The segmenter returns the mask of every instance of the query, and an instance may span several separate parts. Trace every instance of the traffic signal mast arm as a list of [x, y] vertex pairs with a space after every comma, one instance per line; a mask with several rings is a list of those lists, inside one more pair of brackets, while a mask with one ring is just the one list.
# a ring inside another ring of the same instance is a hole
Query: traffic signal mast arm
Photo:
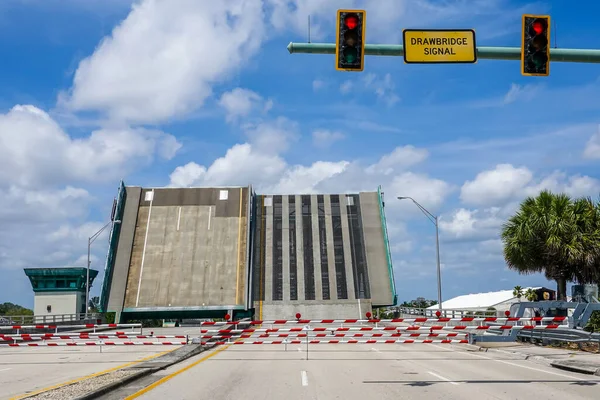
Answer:
[[[550, 49], [550, 61], [555, 62], [598, 63], [600, 63], [600, 50], [596, 49]], [[477, 47], [477, 59], [508, 60], [521, 60], [521, 47]], [[286, 47], [291, 54], [297, 53], [312, 54], [335, 54], [336, 50], [336, 43], [291, 43]], [[364, 55], [387, 56], [404, 56], [404, 45], [399, 45], [365, 44]]]

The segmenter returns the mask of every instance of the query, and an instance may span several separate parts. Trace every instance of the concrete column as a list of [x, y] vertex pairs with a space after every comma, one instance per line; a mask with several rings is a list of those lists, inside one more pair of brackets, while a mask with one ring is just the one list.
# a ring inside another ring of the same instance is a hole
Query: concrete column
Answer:
[[266, 214], [265, 234], [265, 287], [264, 298], [265, 302], [272, 302], [273, 278], [273, 215], [272, 198], [270, 195], [271, 200], [269, 200], [271, 205], [263, 208]]
[[325, 222], [327, 249], [327, 254], [329, 278], [330, 294], [330, 299], [334, 300], [338, 299], [337, 294], [337, 277], [335, 267], [335, 258], [333, 234], [333, 225], [331, 217], [331, 199], [330, 195], [325, 195], [324, 198]]
[[304, 269], [304, 255], [302, 229], [302, 211], [301, 196], [295, 196], [296, 216], [296, 247], [297, 255], [296, 253], [297, 267], [297, 281], [298, 301], [305, 301]]
[[319, 235], [318, 204], [317, 195], [311, 195], [311, 214], [312, 236], [312, 247], [314, 271], [315, 287], [315, 300], [319, 301], [323, 301], [322, 277], [321, 270], [320, 241]]
[[342, 229], [343, 246], [346, 275], [348, 299], [356, 299], [354, 283], [354, 277], [352, 263], [352, 250], [350, 242], [350, 236], [347, 212], [347, 204], [346, 195], [342, 194], [340, 196], [340, 210]]
[[283, 302], [290, 302], [290, 264], [289, 241], [289, 196], [285, 195], [282, 198], [282, 258], [283, 280]]

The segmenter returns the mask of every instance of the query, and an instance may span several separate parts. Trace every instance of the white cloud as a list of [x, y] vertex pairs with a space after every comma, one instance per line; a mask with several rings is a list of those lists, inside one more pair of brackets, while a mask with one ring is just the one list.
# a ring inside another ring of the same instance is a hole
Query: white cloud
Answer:
[[243, 129], [253, 147], [254, 150], [264, 154], [278, 154], [286, 152], [292, 143], [298, 140], [300, 136], [298, 124], [296, 122], [280, 116], [279, 118], [269, 121], [263, 121], [256, 123], [248, 123], [243, 126]]
[[342, 94], [346, 94], [350, 92], [354, 85], [352, 81], [348, 80], [347, 80], [340, 85], [340, 91]]
[[343, 140], [345, 138], [344, 134], [338, 131], [332, 131], [323, 129], [319, 129], [312, 132], [313, 146], [321, 148], [327, 148], [337, 141]]
[[464, 240], [468, 239], [480, 241], [498, 237], [501, 225], [505, 220], [506, 215], [505, 210], [495, 207], [482, 210], [472, 210], [461, 208], [453, 212], [450, 220], [446, 220], [445, 215], [440, 218], [439, 224], [443, 234], [447, 235], [449, 239], [460, 239]]
[[263, 113], [268, 111], [272, 108], [273, 102], [270, 100], [265, 101], [259, 94], [250, 90], [242, 88], [236, 88], [231, 91], [222, 94], [219, 102], [220, 106], [224, 108], [227, 114], [225, 119], [230, 122], [249, 115], [251, 112], [256, 111]]
[[508, 91], [504, 97], [504, 104], [508, 104], [524, 100], [530, 100], [534, 98], [538, 94], [539, 90], [539, 86], [535, 85], [520, 85], [513, 83]]
[[184, 187], [188, 186], [235, 185], [246, 185], [257, 181], [265, 183], [274, 183], [278, 181], [286, 167], [285, 161], [277, 155], [263, 154], [254, 150], [249, 143], [234, 145], [225, 155], [215, 160], [211, 166], [207, 168], [192, 162], [182, 167], [177, 167], [170, 176], [171, 186]]
[[[86, 252], [87, 236], [80, 234], [91, 229], [80, 228], [77, 221], [85, 220], [88, 216], [92, 197], [86, 190], [69, 186], [63, 189], [28, 190], [12, 186], [5, 190], [0, 190], [0, 224], [3, 228], [0, 232], [0, 269], [18, 269], [26, 267], [39, 267], [72, 265], [77, 257]], [[89, 223], [84, 226], [93, 227], [99, 224]]]
[[499, 164], [495, 169], [481, 172], [476, 177], [473, 181], [466, 181], [462, 187], [460, 196], [462, 201], [468, 204], [478, 205], [495, 204], [507, 201], [521, 192], [524, 187], [532, 181], [533, 175], [531, 171], [524, 167], [516, 168], [509, 164]]
[[267, 0], [273, 11], [270, 17], [270, 21], [274, 28], [280, 31], [294, 30], [297, 34], [306, 35], [307, 29], [307, 16], [311, 15], [311, 35], [314, 41], [324, 39], [331, 34], [331, 27], [335, 25], [336, 9], [365, 9], [367, 13], [368, 40], [393, 43], [401, 41], [402, 27], [415, 28], [425, 26], [436, 28], [446, 27], [448, 19], [463, 25], [467, 24], [476, 29], [478, 37], [491, 38], [513, 33], [512, 27], [518, 31], [520, 22], [519, 17], [529, 5], [524, 4], [521, 9], [506, 1], [496, 0], [450, 1], [442, 3], [430, 0]]
[[[268, 148], [266, 144], [275, 143], [270, 132], [280, 132], [266, 127], [258, 127], [255, 132], [258, 137], [265, 136], [268, 140], [234, 145], [223, 157], [217, 159], [208, 167], [193, 162], [176, 168], [170, 176], [171, 185], [180, 187], [206, 185], [236, 185], [252, 183], [258, 191], [269, 193], [339, 193], [365, 191], [373, 191], [380, 183], [384, 188], [387, 199], [399, 196], [412, 196], [426, 207], [438, 208], [453, 188], [444, 181], [408, 171], [407, 168], [425, 159], [427, 151], [410, 146], [400, 147], [382, 156], [375, 164], [363, 165], [357, 161], [342, 160], [334, 162], [317, 161], [309, 165], [290, 165], [280, 155], [286, 147], [274, 145]], [[402, 207], [396, 199], [386, 203], [392, 213], [407, 209], [409, 214], [419, 213], [418, 209], [410, 206]]]
[[260, 0], [239, 0], [203, 2], [186, 0], [177, 2], [158, 0], [145, 0], [135, 4], [126, 19], [114, 29], [111, 35], [103, 40], [92, 55], [81, 62], [75, 74], [73, 86], [69, 94], [63, 96], [63, 104], [74, 110], [97, 110], [105, 113], [112, 119], [143, 123], [164, 121], [170, 118], [184, 115], [200, 107], [212, 93], [212, 85], [225, 80], [259, 50], [264, 38], [263, 5]]
[[396, 148], [390, 153], [382, 156], [378, 162], [368, 167], [367, 171], [373, 173], [379, 173], [385, 175], [389, 175], [393, 173], [423, 162], [428, 158], [429, 154], [426, 149], [416, 148], [410, 144], [406, 146], [400, 146]]
[[119, 128], [110, 128], [95, 130], [89, 137], [73, 139], [45, 112], [31, 105], [17, 105], [6, 114], [0, 116], [0, 187], [4, 184], [14, 184], [26, 187], [45, 186], [75, 181], [108, 181], [117, 179], [136, 166], [152, 162], [155, 154], [170, 160], [181, 146], [173, 136], [161, 132], [143, 129]]
[[88, 208], [91, 197], [86, 190], [69, 186], [63, 189], [28, 190], [15, 186], [11, 186], [5, 190], [0, 190], [0, 223], [5, 227], [10, 224], [24, 224], [54, 222], [73, 217], [81, 217], [87, 215]]
[[591, 136], [586, 145], [583, 154], [584, 158], [589, 159], [600, 159], [600, 128], [598, 132]]
[[[392, 194], [394, 199], [401, 196], [411, 197], [432, 213], [441, 206], [446, 198], [452, 192], [453, 187], [445, 181], [439, 179], [431, 178], [424, 174], [419, 174], [411, 172], [404, 172], [394, 177], [390, 185], [390, 189], [385, 190]], [[419, 212], [414, 206], [407, 201], [404, 201], [402, 206], [405, 211], [408, 207], [416, 213]], [[401, 204], [397, 201], [390, 204]]]
[[316, 79], [312, 82], [312, 85], [313, 91], [317, 91], [322, 88], [326, 86], [326, 82], [322, 80]]
[[[381, 77], [374, 73], [368, 73], [361, 79], [359, 88], [363, 91], [371, 92], [376, 95], [377, 99], [390, 107], [397, 103], [400, 99], [395, 92], [395, 85], [390, 74], [386, 74]], [[349, 94], [356, 85], [354, 81], [350, 80], [345, 80], [340, 86], [340, 92], [343, 94]]]
[[397, 103], [401, 99], [394, 93], [395, 86], [389, 73], [380, 78], [375, 73], [368, 73], [363, 79], [364, 84], [367, 89], [373, 91], [380, 100], [384, 102], [388, 106], [392, 106]]
[[516, 168], [509, 164], [500, 164], [494, 169], [479, 173], [473, 181], [468, 181], [462, 186], [460, 198], [464, 203], [479, 206], [493, 205], [498, 206], [503, 206], [512, 201], [518, 202], [529, 196], [536, 196], [541, 190], [549, 190], [555, 192], [563, 192], [573, 197], [590, 196], [596, 196], [600, 191], [600, 180], [588, 176], [576, 175], [570, 176], [560, 171], [555, 171], [545, 176], [534, 179], [534, 174], [526, 167]]

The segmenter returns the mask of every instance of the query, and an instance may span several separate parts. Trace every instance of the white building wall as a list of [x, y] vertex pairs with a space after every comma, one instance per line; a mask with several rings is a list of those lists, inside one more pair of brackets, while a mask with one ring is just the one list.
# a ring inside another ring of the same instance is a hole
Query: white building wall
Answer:
[[510, 309], [511, 305], [519, 301], [515, 298], [512, 299], [508, 300], [493, 306], [499, 313], [503, 315], [505, 311], [510, 311]]
[[[46, 316], [68, 314], [75, 314], [83, 312], [82, 308], [85, 301], [85, 293], [77, 292], [40, 293], [35, 293], [34, 302], [34, 316]], [[47, 306], [51, 306], [51, 311], [47, 310]]]

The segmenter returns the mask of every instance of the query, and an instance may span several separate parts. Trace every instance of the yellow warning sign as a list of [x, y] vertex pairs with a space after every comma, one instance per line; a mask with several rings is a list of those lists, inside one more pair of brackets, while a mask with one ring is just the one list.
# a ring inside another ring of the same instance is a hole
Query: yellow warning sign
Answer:
[[403, 32], [404, 58], [405, 63], [475, 63], [477, 60], [475, 33], [474, 29], [451, 30], [428, 30], [406, 29]]

